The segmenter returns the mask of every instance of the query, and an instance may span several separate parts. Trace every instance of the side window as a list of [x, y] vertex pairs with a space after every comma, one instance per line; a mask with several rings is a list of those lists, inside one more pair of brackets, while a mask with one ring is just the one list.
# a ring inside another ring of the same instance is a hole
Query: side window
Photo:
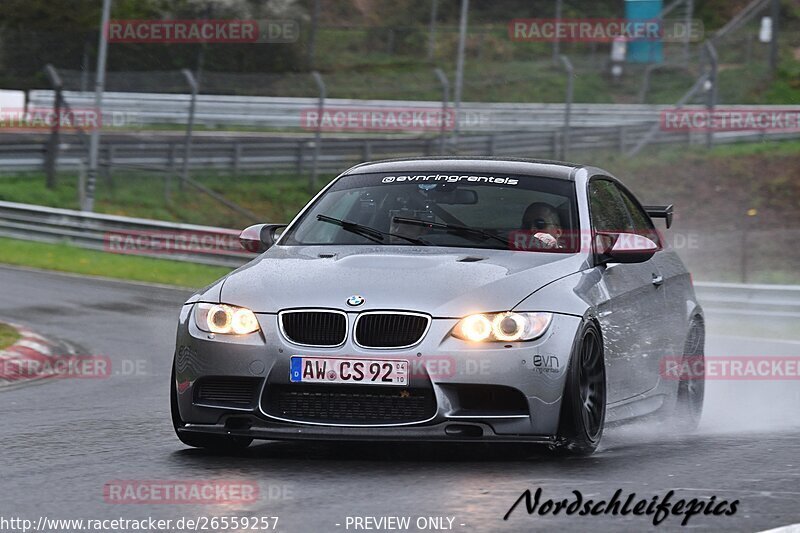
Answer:
[[614, 183], [603, 179], [593, 179], [589, 185], [589, 195], [592, 225], [596, 231], [623, 232], [630, 232], [634, 230], [633, 225], [625, 205]]
[[627, 210], [633, 223], [633, 229], [636, 234], [645, 236], [660, 246], [661, 244], [658, 234], [648, 215], [637, 203], [627, 191], [618, 188], [619, 193], [623, 200]]

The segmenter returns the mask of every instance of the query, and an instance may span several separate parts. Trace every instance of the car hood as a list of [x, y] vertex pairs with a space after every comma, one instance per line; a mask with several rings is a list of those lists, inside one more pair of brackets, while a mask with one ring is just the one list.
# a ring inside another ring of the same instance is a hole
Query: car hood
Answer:
[[[566, 254], [459, 248], [378, 246], [276, 246], [231, 274], [224, 281], [219, 296], [219, 302], [246, 307], [256, 312], [274, 313], [286, 308], [307, 307], [333, 308], [358, 311], [382, 309], [417, 311], [428, 313], [435, 317], [459, 317], [470, 313], [509, 310], [539, 288], [552, 281], [583, 269], [584, 259], [580, 254]], [[352, 295], [361, 295], [366, 301], [356, 308], [348, 308], [345, 301]]]

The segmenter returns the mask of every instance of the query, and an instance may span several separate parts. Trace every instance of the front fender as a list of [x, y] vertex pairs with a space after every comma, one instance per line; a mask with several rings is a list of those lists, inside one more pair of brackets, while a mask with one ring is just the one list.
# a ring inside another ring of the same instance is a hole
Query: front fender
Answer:
[[599, 283], [602, 278], [596, 267], [563, 277], [544, 286], [534, 292], [517, 304], [513, 310], [522, 312], [535, 311], [549, 312], [584, 317], [588, 315], [593, 315], [596, 304], [603, 297]]

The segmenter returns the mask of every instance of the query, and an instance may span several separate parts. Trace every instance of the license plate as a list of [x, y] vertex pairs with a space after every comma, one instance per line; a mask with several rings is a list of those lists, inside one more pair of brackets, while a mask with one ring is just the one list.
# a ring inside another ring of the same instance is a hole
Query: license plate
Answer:
[[408, 386], [408, 360], [366, 359], [343, 359], [322, 357], [291, 356], [290, 382], [315, 383], [330, 383]]

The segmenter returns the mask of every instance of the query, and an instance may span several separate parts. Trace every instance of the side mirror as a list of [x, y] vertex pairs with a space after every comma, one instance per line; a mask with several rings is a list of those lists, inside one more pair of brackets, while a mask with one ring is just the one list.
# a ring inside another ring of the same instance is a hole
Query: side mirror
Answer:
[[245, 250], [255, 253], [261, 253], [267, 250], [273, 245], [280, 235], [281, 231], [288, 226], [285, 224], [256, 224], [248, 227], [241, 232], [239, 236], [240, 243]]
[[658, 245], [648, 237], [634, 233], [597, 232], [595, 242], [599, 263], [606, 263], [612, 262], [621, 263], [640, 263], [648, 260], [660, 249]]

